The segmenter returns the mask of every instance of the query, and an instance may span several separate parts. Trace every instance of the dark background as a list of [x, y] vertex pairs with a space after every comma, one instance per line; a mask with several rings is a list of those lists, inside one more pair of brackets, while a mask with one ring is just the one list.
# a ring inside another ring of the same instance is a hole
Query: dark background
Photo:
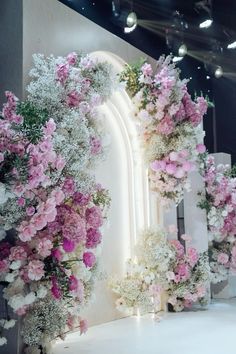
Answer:
[[[123, 39], [152, 57], [158, 59], [161, 54], [168, 54], [173, 50], [166, 45], [166, 32], [171, 30], [174, 22], [173, 14], [177, 11], [182, 15], [182, 20], [189, 26], [184, 31], [184, 41], [187, 45], [190, 53], [178, 65], [182, 72], [181, 77], [191, 78], [188, 86], [191, 93], [208, 95], [211, 101], [215, 104], [215, 108], [210, 108], [207, 116], [204, 121], [204, 128], [206, 132], [205, 144], [210, 152], [225, 152], [232, 155], [232, 161], [236, 163], [236, 63], [236, 49], [230, 50], [225, 47], [236, 39], [236, 0], [212, 0], [211, 12], [213, 20], [212, 26], [207, 29], [198, 29], [203, 12], [196, 10], [196, 4], [200, 0], [136, 0], [132, 1], [118, 0], [121, 10], [135, 11], [140, 24], [132, 33], [125, 34], [122, 27], [115, 22], [112, 10], [112, 0], [58, 0]], [[224, 77], [216, 79], [213, 72], [215, 65], [221, 65], [224, 71]], [[214, 60], [209, 64], [208, 58], [214, 58]], [[190, 55], [194, 53], [194, 58]]]

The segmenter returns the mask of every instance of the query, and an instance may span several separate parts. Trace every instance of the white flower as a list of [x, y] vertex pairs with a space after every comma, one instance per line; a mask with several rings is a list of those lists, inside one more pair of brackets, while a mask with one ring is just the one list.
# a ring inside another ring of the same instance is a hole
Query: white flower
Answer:
[[5, 278], [5, 281], [11, 283], [16, 279], [14, 278], [18, 275], [18, 271], [15, 270], [14, 272], [10, 273], [7, 274]]
[[44, 298], [47, 294], [47, 288], [43, 286], [40, 286], [37, 292], [37, 297], [40, 298]]
[[33, 303], [36, 299], [35, 293], [31, 292], [32, 293], [27, 294], [25, 298], [25, 305], [29, 305]]
[[7, 344], [7, 339], [4, 337], [0, 337], [0, 346]]
[[21, 261], [19, 260], [15, 261], [13, 261], [10, 266], [10, 269], [15, 270], [19, 269], [21, 265]]
[[12, 319], [8, 321], [5, 321], [3, 328], [4, 326], [4, 329], [9, 329], [14, 327], [16, 322], [16, 320]]

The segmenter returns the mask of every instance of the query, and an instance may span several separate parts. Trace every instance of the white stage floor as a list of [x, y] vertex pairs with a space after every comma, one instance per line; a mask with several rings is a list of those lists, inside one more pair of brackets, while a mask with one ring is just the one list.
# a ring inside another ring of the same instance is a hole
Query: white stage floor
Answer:
[[70, 334], [65, 342], [58, 342], [55, 347], [54, 354], [236, 354], [236, 299], [227, 301], [218, 300], [211, 305], [209, 310], [193, 312], [175, 313], [169, 313], [159, 322], [155, 322], [149, 315], [141, 318], [131, 317], [119, 320], [96, 326], [90, 328], [86, 335], [80, 337], [77, 333]]

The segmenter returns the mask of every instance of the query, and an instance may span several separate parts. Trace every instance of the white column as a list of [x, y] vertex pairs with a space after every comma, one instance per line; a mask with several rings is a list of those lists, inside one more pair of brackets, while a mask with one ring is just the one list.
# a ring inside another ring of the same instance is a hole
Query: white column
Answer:
[[195, 247], [199, 252], [205, 252], [208, 248], [208, 240], [207, 221], [206, 212], [197, 206], [201, 198], [198, 194], [198, 192], [205, 192], [205, 186], [202, 178], [198, 172], [195, 171], [190, 174], [191, 192], [185, 192], [184, 197], [184, 209], [185, 229], [185, 233], [192, 237], [191, 246]]

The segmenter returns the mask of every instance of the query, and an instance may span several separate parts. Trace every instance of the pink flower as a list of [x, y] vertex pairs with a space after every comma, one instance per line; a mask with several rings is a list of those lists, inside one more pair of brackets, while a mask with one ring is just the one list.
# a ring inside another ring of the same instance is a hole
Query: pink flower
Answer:
[[75, 192], [76, 186], [74, 181], [73, 178], [69, 177], [67, 177], [64, 182], [62, 189], [66, 196], [72, 196]]
[[72, 52], [68, 54], [67, 57], [67, 61], [69, 65], [74, 66], [76, 64], [77, 58], [78, 57], [76, 53], [77, 52]]
[[181, 239], [187, 242], [190, 242], [192, 239], [192, 237], [186, 234], [182, 234], [184, 235], [181, 235]]
[[45, 128], [43, 130], [45, 135], [47, 136], [51, 136], [54, 132], [56, 129], [56, 125], [53, 119], [51, 117], [46, 123]]
[[174, 174], [175, 177], [179, 179], [183, 178], [185, 175], [185, 170], [184, 172], [183, 168], [179, 167], [180, 168], [177, 168]]
[[58, 189], [54, 189], [51, 193], [51, 197], [53, 197], [55, 201], [56, 205], [60, 205], [64, 199], [65, 197], [65, 195], [61, 189], [57, 188]]
[[28, 276], [30, 280], [34, 280], [37, 281], [41, 279], [44, 275], [44, 263], [39, 260], [33, 260], [29, 262], [28, 269]]
[[192, 171], [193, 167], [193, 163], [189, 161], [185, 161], [182, 166], [183, 170], [183, 171], [188, 172]]
[[32, 216], [35, 212], [35, 208], [32, 206], [26, 208], [26, 213], [28, 216]]
[[147, 76], [151, 76], [153, 72], [151, 65], [147, 63], [145, 63], [141, 68], [141, 70], [143, 74], [143, 75]]
[[85, 266], [90, 268], [94, 266], [96, 262], [96, 259], [95, 255], [91, 252], [85, 252], [83, 255], [83, 262], [85, 265]]
[[22, 197], [20, 197], [17, 202], [19, 206], [20, 206], [24, 207], [25, 205], [25, 199]]
[[79, 324], [80, 328], [80, 333], [81, 335], [86, 333], [88, 329], [88, 324], [87, 320], [81, 320]]
[[201, 153], [199, 154], [205, 153], [206, 149], [206, 146], [203, 144], [197, 144], [196, 149], [198, 153]]
[[169, 154], [169, 157], [170, 161], [177, 161], [179, 157], [177, 152], [173, 151]]
[[67, 96], [66, 102], [69, 107], [78, 107], [80, 102], [81, 102], [82, 99], [80, 94], [75, 90], [74, 90], [70, 92]]
[[64, 84], [69, 75], [69, 65], [67, 64], [57, 64], [56, 73], [57, 80], [62, 84]]
[[34, 225], [30, 223], [30, 224], [25, 221], [23, 221], [19, 227], [18, 230], [19, 234], [18, 235], [21, 241], [25, 242], [29, 241], [33, 238], [36, 233], [36, 230]]
[[154, 171], [165, 170], [166, 166], [166, 162], [164, 161], [154, 160], [156, 161], [153, 161], [150, 165], [151, 169]]
[[43, 229], [47, 224], [47, 219], [45, 215], [44, 214], [40, 214], [36, 213], [37, 214], [34, 214], [31, 220], [33, 228], [38, 231]]
[[70, 253], [74, 251], [75, 247], [75, 242], [66, 238], [64, 238], [63, 241], [63, 250], [64, 248], [65, 252]]
[[170, 240], [169, 243], [175, 248], [177, 255], [178, 258], [180, 258], [184, 256], [184, 248], [182, 244], [177, 240]]
[[62, 260], [63, 256], [60, 250], [61, 249], [56, 248], [54, 249], [53, 249], [51, 253], [52, 257], [54, 257], [58, 261], [60, 262]]
[[102, 213], [101, 209], [97, 206], [93, 206], [95, 207], [88, 208], [86, 211], [86, 220], [89, 225], [94, 228], [97, 228], [101, 226], [103, 222]]
[[176, 168], [177, 170], [176, 164], [172, 163], [169, 163], [167, 164], [165, 169], [168, 174], [173, 175], [176, 173]]
[[16, 247], [12, 247], [10, 251], [11, 252], [9, 258], [10, 261], [22, 260], [26, 260], [27, 258], [27, 253], [25, 249], [23, 247], [19, 246], [14, 246]]
[[58, 285], [57, 281], [55, 277], [52, 278], [52, 283], [51, 292], [53, 297], [57, 300], [61, 299], [62, 295], [62, 293]]
[[51, 253], [51, 249], [53, 248], [53, 244], [52, 243], [49, 239], [45, 238], [44, 238], [40, 240], [37, 246], [37, 250], [40, 255], [45, 258], [49, 256]]
[[8, 263], [7, 259], [3, 259], [5, 260], [0, 260], [0, 274], [4, 274], [4, 273], [8, 272], [9, 268], [9, 261]]
[[70, 291], [74, 291], [78, 289], [78, 279], [73, 275], [72, 274], [69, 278], [69, 289]]
[[172, 119], [169, 115], [166, 115], [160, 122], [157, 127], [157, 131], [162, 134], [167, 136], [171, 134], [174, 130], [175, 125]]
[[56, 169], [60, 171], [62, 171], [65, 166], [65, 162], [64, 158], [60, 155], [58, 156], [57, 157], [54, 163]]
[[96, 137], [90, 137], [90, 142], [91, 152], [93, 155], [97, 155], [97, 154], [101, 153], [102, 147], [101, 140]]
[[201, 96], [197, 98], [197, 106], [199, 111], [202, 116], [205, 114], [206, 114], [208, 106], [208, 104], [206, 100], [205, 101], [204, 97]]
[[199, 258], [199, 257], [198, 253], [196, 249], [192, 247], [191, 247], [187, 249], [187, 255], [189, 264], [193, 267], [197, 262]]
[[86, 247], [89, 248], [94, 248], [99, 244], [101, 243], [101, 238], [102, 238], [101, 234], [98, 230], [91, 228], [87, 231]]
[[221, 252], [220, 254], [219, 252], [217, 259], [218, 263], [225, 265], [227, 262], [228, 264], [229, 258], [229, 256], [225, 253]]
[[75, 203], [80, 205], [82, 206], [86, 206], [89, 202], [91, 198], [89, 194], [86, 194], [86, 195], [79, 192], [76, 192], [73, 196], [73, 198]]

